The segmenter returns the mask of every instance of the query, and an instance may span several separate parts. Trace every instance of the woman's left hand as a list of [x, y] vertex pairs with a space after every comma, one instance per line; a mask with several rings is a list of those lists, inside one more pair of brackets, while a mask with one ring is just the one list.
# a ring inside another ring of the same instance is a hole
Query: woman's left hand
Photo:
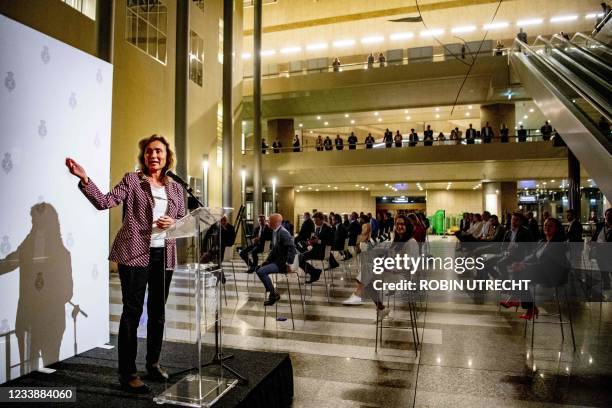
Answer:
[[163, 230], [167, 229], [174, 225], [175, 224], [175, 220], [167, 215], [162, 215], [156, 222], [157, 227]]

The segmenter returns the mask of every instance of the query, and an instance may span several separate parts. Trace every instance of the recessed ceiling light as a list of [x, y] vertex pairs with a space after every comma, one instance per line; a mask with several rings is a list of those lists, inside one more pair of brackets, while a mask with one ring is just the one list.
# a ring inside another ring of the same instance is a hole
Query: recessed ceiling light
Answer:
[[329, 185], [327, 185], [327, 188], [331, 188], [331, 186]]
[[413, 37], [415, 35], [411, 32], [397, 32], [399, 33], [395, 33], [391, 34], [389, 38], [394, 41], [396, 40], [400, 40], [409, 39]]
[[437, 107], [436, 106], [435, 111], [439, 112], [437, 111], [440, 111], [440, 109], [441, 108]]
[[455, 27], [451, 29], [451, 32], [454, 33], [465, 33], [472, 32], [476, 30], [476, 26], [472, 25], [468, 25], [470, 26], [465, 26]]
[[529, 116], [525, 115], [524, 114], [523, 119], [528, 119], [528, 117]]
[[564, 22], [571, 21], [575, 20], [579, 17], [576, 15], [568, 15], [564, 16], [560, 16], [552, 17], [550, 20], [551, 24], [552, 23]]
[[377, 116], [379, 115], [379, 112], [374, 112], [374, 115]]
[[542, 23], [543, 21], [543, 19], [539, 18], [533, 18], [535, 19], [530, 19], [520, 20], [516, 22], [516, 25], [520, 27], [527, 26], [537, 25]]
[[303, 127], [303, 124], [301, 123], [297, 126], [302, 127]]
[[325, 120], [324, 125], [327, 126], [328, 124], [327, 120], [326, 122]]
[[338, 48], [342, 47], [346, 47], [351, 46], [355, 44], [355, 41], [351, 39], [345, 39], [343, 40], [334, 41], [333, 43], [333, 46]]
[[436, 114], [436, 118], [440, 118], [440, 115], [438, 114]]
[[408, 109], [405, 109], [404, 112], [406, 115], [408, 113]]
[[433, 29], [429, 30], [424, 30], [420, 32], [420, 36], [422, 37], [426, 37], [437, 36], [441, 35], [444, 33], [444, 29]]
[[310, 51], [326, 49], [328, 46], [328, 44], [326, 43], [313, 43], [315, 44], [310, 44], [306, 46], [306, 49]]
[[528, 110], [530, 111], [528, 112], [533, 113], [534, 111], [534, 109], [532, 108]]
[[471, 110], [473, 107], [472, 105], [469, 105], [468, 108], [469, 109]]
[[243, 52], [242, 55], [242, 59], [250, 59], [252, 55], [250, 54], [252, 53], [247, 52]]
[[351, 120], [350, 123], [353, 124], [355, 123], [355, 120]]
[[317, 192], [320, 190], [318, 189], [314, 190]]
[[524, 123], [521, 121], [519, 121], [519, 125], [522, 125]]
[[494, 22], [496, 23], [485, 24], [483, 27], [483, 29], [488, 30], [505, 28], [509, 26], [509, 23], [507, 22]]
[[349, 116], [349, 114], [347, 113], [343, 115], [345, 116], [343, 117], [348, 118]]
[[378, 122], [382, 122], [382, 118], [378, 118]]
[[311, 134], [314, 132], [311, 130], [308, 132]]
[[364, 44], [366, 44], [379, 43], [384, 41], [384, 36], [371, 36], [369, 37], [365, 37], [361, 39], [361, 43]]
[[410, 120], [412, 118], [410, 116], [406, 116], [406, 120]]
[[281, 49], [280, 52], [283, 54], [289, 54], [296, 53], [302, 51], [302, 48], [299, 46], [293, 46], [289, 47], [286, 47]]
[[316, 118], [317, 120], [321, 120], [321, 116], [317, 116]]
[[273, 49], [269, 49], [271, 50], [262, 50], [260, 53], [261, 56], [271, 56], [275, 54], [277, 52]]
[[470, 112], [466, 112], [465, 115], [466, 116], [470, 116]]
[[334, 186], [334, 189], [337, 190], [339, 188], [336, 186]]

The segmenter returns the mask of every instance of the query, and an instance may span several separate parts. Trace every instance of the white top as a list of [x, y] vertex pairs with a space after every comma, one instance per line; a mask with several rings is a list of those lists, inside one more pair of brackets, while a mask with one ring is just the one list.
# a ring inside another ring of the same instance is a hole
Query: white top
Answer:
[[164, 247], [165, 243], [165, 232], [156, 226], [155, 222], [162, 216], [166, 213], [167, 209], [167, 197], [165, 189], [165, 186], [158, 187], [151, 185], [151, 189], [154, 200], [153, 217], [153, 227], [152, 231], [150, 247], [156, 247], [154, 248]]
[[606, 235], [607, 229], [604, 224], [599, 234], [596, 242], [601, 243], [607, 242], [606, 241]]

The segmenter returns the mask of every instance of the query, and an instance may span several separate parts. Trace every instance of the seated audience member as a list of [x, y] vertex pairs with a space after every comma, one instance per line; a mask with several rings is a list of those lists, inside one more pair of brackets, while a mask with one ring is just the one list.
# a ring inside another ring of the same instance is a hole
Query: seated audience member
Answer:
[[357, 146], [358, 140], [357, 136], [352, 131], [347, 140], [349, 146], [349, 150], [355, 150]]
[[375, 141], [374, 137], [370, 134], [372, 133], [368, 133], [368, 135], [365, 140], [365, 145], [366, 149], [372, 149], [375, 142]]
[[316, 150], [319, 151], [323, 151], [324, 147], [324, 143], [322, 138], [321, 135], [318, 135], [315, 145], [316, 145]]
[[521, 124], [517, 132], [518, 142], [526, 142], [527, 136], [527, 130], [525, 129], [524, 128]]
[[294, 233], [294, 227], [292, 223], [287, 219], [282, 221], [282, 226], [289, 232], [292, 237]]
[[236, 234], [234, 226], [228, 222], [228, 219], [226, 215], [223, 215], [219, 221], [220, 229], [220, 239], [221, 249], [220, 251], [221, 261], [223, 261], [225, 250], [226, 247], [230, 247], [234, 245], [236, 237]]
[[272, 231], [272, 243], [270, 252], [267, 258], [262, 265], [257, 271], [257, 274], [269, 295], [268, 299], [264, 303], [265, 306], [270, 306], [280, 300], [280, 296], [276, 291], [269, 275], [276, 273], [290, 273], [291, 269], [296, 253], [296, 251], [292, 237], [286, 229], [282, 227], [282, 216], [276, 213], [269, 216], [270, 227]]
[[[313, 216], [315, 227], [314, 233], [307, 241], [306, 251], [301, 254], [299, 258], [299, 264], [307, 276], [306, 283], [313, 283], [319, 280], [322, 271], [306, 262], [309, 260], [323, 260], [325, 255], [325, 248], [328, 246], [332, 246], [334, 239], [334, 232], [332, 228], [324, 222], [324, 217], [321, 212], [317, 212]], [[330, 255], [330, 269], [338, 266], [336, 262], [332, 260]]]
[[400, 130], [397, 130], [395, 135], [394, 136], [394, 141], [395, 147], [402, 147], [403, 143], [403, 138], [399, 131]]
[[420, 220], [418, 216], [414, 213], [410, 213], [407, 217], [411, 223], [413, 227], [413, 236], [416, 241], [421, 245], [426, 241], [426, 231], [425, 227]]
[[490, 125], [488, 121], [484, 124], [486, 125], [482, 127], [481, 132], [483, 143], [491, 143], [492, 140], [494, 136], [492, 127]]
[[[531, 248], [526, 244], [533, 241], [531, 234], [528, 229], [524, 226], [524, 217], [520, 212], [514, 212], [510, 219], [510, 228], [506, 231], [502, 240], [502, 245], [499, 252], [499, 255], [485, 260], [485, 267], [488, 271], [491, 266], [496, 266], [496, 276], [503, 279], [508, 279], [508, 267], [514, 263], [523, 259]], [[507, 308], [512, 306], [507, 301], [499, 302], [503, 306]]]
[[[514, 263], [511, 267], [513, 279], [525, 279], [531, 281], [530, 285], [537, 284], [543, 284], [549, 287], [557, 286], [567, 280], [567, 275], [570, 269], [570, 265], [566, 254], [567, 248], [564, 244], [566, 239], [563, 227], [560, 221], [555, 218], [549, 217], [544, 223], [544, 237], [537, 245], [536, 249], [529, 255], [521, 261]], [[522, 308], [527, 311], [518, 318], [529, 320], [537, 317], [539, 312], [537, 306], [533, 303], [532, 291], [525, 291], [520, 294], [520, 303]], [[505, 302], [509, 307], [516, 306], [518, 300], [510, 300]]]
[[295, 238], [295, 244], [298, 249], [302, 248], [304, 244], [312, 235], [314, 231], [314, 223], [311, 217], [309, 212], [303, 212], [303, 220], [299, 230], [298, 234]]
[[533, 212], [529, 211], [526, 215], [527, 227], [529, 229], [533, 239], [536, 241], [540, 239], [540, 233], [537, 219], [534, 216]]
[[[264, 214], [258, 217], [258, 225], [254, 227], [252, 235], [247, 237], [250, 241], [250, 244], [239, 252], [239, 256], [244, 260], [248, 267], [247, 273], [252, 273], [256, 268], [258, 264], [258, 255], [264, 251], [264, 243], [271, 240], [272, 232], [268, 225], [266, 223]], [[249, 254], [252, 259], [249, 259]]]
[[411, 131], [408, 138], [409, 142], [409, 147], [413, 147], [417, 145], [419, 141], [419, 137], [417, 133], [416, 134], [415, 129], [411, 129]]
[[348, 234], [347, 230], [344, 226], [342, 222], [342, 218], [339, 214], [335, 214], [331, 219], [331, 225], [333, 229], [334, 235], [332, 246], [332, 251], [343, 251], [344, 247]]
[[567, 234], [567, 240], [570, 242], [583, 242], [583, 237], [582, 239], [583, 231], [583, 227], [579, 220], [578, 220], [576, 211], [573, 209], [567, 209], [567, 220], [569, 224]]
[[460, 222], [460, 226], [459, 227], [460, 231], [466, 232], [470, 226], [471, 214], [467, 212], [465, 212], [464, 211], [463, 216]]
[[430, 126], [431, 125], [427, 125], [426, 129], [424, 132], [424, 146], [432, 146], [434, 140], [433, 131]]
[[326, 151], [330, 151], [333, 150], [333, 144], [331, 138], [328, 136], [327, 135], [323, 143], [324, 147], [324, 148]]
[[611, 289], [612, 259], [612, 253], [609, 248], [609, 245], [612, 241], [612, 208], [608, 208], [604, 214], [604, 222], [597, 224], [594, 232], [589, 243], [590, 247], [590, 257], [596, 260], [601, 271], [601, 277], [603, 286], [603, 290], [607, 291]]
[[481, 235], [480, 241], [487, 242], [502, 242], [505, 235], [505, 227], [500, 223], [497, 215], [494, 214], [490, 216], [488, 223], [489, 223], [488, 231], [486, 235], [484, 234]]
[[359, 218], [359, 222], [361, 226], [361, 232], [357, 239], [357, 247], [360, 248], [361, 244], [365, 244], [367, 248], [370, 246], [370, 242], [372, 235], [372, 228], [370, 222], [370, 217], [367, 215], [362, 213]]
[[500, 142], [503, 143], [508, 143], [509, 141], [509, 130], [506, 125], [505, 123], [501, 125], [500, 132]]
[[476, 240], [476, 237], [481, 235], [482, 231], [484, 225], [482, 220], [482, 216], [476, 213], [472, 214], [472, 218], [470, 224], [470, 226], [466, 232], [460, 231], [456, 232], [455, 235], [459, 241], [463, 242], [468, 241], [472, 241]]
[[343, 140], [338, 133], [334, 141], [334, 143], [337, 151], [338, 150], [343, 150], [344, 145], [344, 141]]

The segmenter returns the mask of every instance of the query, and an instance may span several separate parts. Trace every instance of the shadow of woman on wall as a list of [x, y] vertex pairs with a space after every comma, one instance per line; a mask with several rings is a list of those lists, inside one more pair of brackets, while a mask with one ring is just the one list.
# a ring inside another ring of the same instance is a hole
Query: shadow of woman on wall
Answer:
[[52, 205], [43, 202], [33, 206], [30, 211], [32, 224], [31, 230], [17, 249], [0, 262], [0, 275], [7, 273], [19, 268], [19, 297], [15, 323], [15, 333], [18, 340], [20, 359], [20, 371], [22, 375], [39, 368], [39, 357], [42, 357], [43, 367], [59, 361], [60, 348], [66, 325], [66, 317], [65, 304], [69, 302], [73, 294], [73, 284], [70, 252], [65, 247], [62, 241], [57, 211]]

